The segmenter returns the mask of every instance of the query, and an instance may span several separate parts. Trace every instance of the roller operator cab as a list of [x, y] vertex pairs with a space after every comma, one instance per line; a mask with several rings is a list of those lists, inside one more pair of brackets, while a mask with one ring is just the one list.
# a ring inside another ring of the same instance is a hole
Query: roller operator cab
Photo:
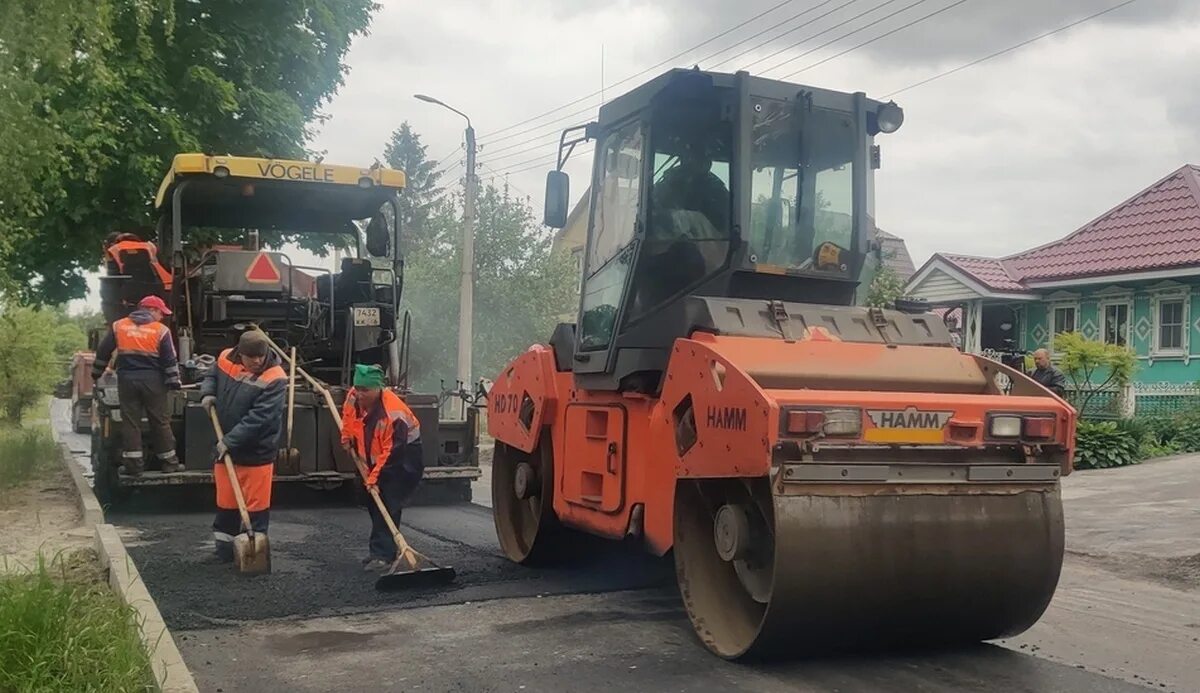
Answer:
[[[378, 167], [362, 168], [311, 162], [182, 153], [175, 158], [156, 196], [158, 259], [172, 279], [168, 289], [156, 274], [126, 263], [125, 272], [101, 277], [101, 301], [108, 321], [125, 316], [147, 292], [161, 295], [174, 314], [167, 320], [177, 347], [185, 388], [168, 396], [178, 455], [186, 471], [162, 475], [153, 463], [138, 479], [115, 474], [120, 455], [119, 404], [114, 372], [107, 373], [98, 384], [97, 425], [93, 427], [93, 462], [101, 495], [112, 502], [131, 487], [210, 482], [215, 436], [196, 387], [222, 350], [234, 346], [243, 330], [263, 329], [285, 354], [285, 371], [294, 347], [297, 365], [329, 386], [339, 407], [356, 363], [378, 364], [386, 371], [389, 383], [404, 397], [420, 419], [428, 497], [469, 499], [471, 481], [478, 477], [476, 410], [464, 407], [465, 420], [439, 420], [439, 396], [415, 394], [408, 389], [407, 346], [411, 322], [401, 308], [403, 277], [399, 199], [406, 185], [403, 172]], [[339, 445], [340, 434], [323, 398], [300, 377], [291, 389], [275, 470], [277, 481], [296, 481], [331, 489], [356, 476], [354, 463]], [[336, 248], [342, 256], [336, 267], [299, 264], [282, 247], [285, 242], [331, 254]], [[146, 450], [145, 459], [154, 460], [156, 451]]]
[[908, 301], [897, 310], [861, 306], [880, 259], [873, 210], [874, 173], [881, 161], [874, 137], [898, 130], [904, 115], [896, 103], [738, 74], [673, 70], [602, 106], [597, 122], [563, 132], [558, 167], [547, 178], [546, 222], [562, 227], [570, 194], [563, 162], [583, 140], [595, 141], [587, 241], [578, 322], [558, 326], [547, 344], [533, 346], [497, 375], [489, 399], [489, 428], [496, 441], [492, 489], [498, 538], [510, 559], [531, 564], [559, 560], [577, 531], [613, 539], [633, 536], [658, 555], [672, 550], [684, 603], [701, 641], [718, 656], [791, 655], [819, 647], [898, 641], [970, 641], [1012, 635], [1035, 623], [1052, 596], [1061, 566], [1063, 533], [1059, 478], [1069, 472], [1076, 415], [1069, 405], [1016, 370], [956, 349], [941, 319]]

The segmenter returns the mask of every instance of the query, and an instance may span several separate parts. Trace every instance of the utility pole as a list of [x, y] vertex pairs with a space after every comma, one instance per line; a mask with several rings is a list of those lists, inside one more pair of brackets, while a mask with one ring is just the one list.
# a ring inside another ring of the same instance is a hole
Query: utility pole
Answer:
[[436, 98], [422, 94], [415, 94], [416, 99], [441, 106], [463, 117], [466, 121], [466, 168], [460, 291], [460, 307], [457, 358], [457, 378], [468, 392], [472, 391], [471, 373], [473, 349], [473, 295], [475, 268], [474, 253], [474, 237], [478, 183], [476, 173], [476, 147], [475, 132], [468, 116]]
[[458, 379], [468, 391], [472, 391], [471, 371], [473, 354], [473, 291], [475, 270], [474, 247], [476, 200], [478, 186], [476, 174], [476, 151], [475, 132], [468, 118], [468, 125], [466, 129], [466, 167], [460, 295], [460, 306], [458, 348]]

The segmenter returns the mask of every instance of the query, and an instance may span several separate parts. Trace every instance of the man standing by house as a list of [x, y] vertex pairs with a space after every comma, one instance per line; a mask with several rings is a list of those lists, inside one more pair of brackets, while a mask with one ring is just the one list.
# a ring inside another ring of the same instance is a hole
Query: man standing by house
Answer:
[[254, 328], [241, 334], [237, 347], [224, 350], [201, 383], [201, 404], [207, 410], [215, 409], [225, 436], [217, 445], [214, 472], [217, 510], [213, 525], [216, 555], [223, 561], [234, 560], [233, 537], [244, 531], [232, 485], [222, 458], [227, 452], [233, 460], [236, 478], [246, 503], [254, 533], [267, 535], [274, 465], [278, 454], [280, 434], [286, 406], [287, 374], [280, 365], [280, 358], [270, 350], [266, 335]]
[[[347, 395], [343, 406], [341, 440], [343, 446], [364, 460], [370, 470], [365, 481], [367, 488], [376, 488], [390, 516], [396, 524], [400, 522], [402, 504], [415, 489], [422, 477], [423, 465], [419, 421], [407, 404], [394, 392], [386, 387], [385, 374], [378, 365], [355, 365], [352, 389]], [[384, 570], [395, 561], [397, 549], [393, 536], [374, 502], [368, 499], [367, 507], [372, 524], [368, 545], [368, 554], [362, 562], [366, 570]]]
[[1035, 351], [1033, 355], [1036, 368], [1029, 374], [1034, 380], [1060, 397], [1066, 397], [1066, 379], [1063, 373], [1051, 363], [1049, 351], [1043, 348]]
[[137, 307], [128, 317], [115, 321], [98, 346], [92, 370], [93, 380], [99, 380], [111, 362], [118, 376], [118, 394], [120, 402], [123, 470], [130, 476], [139, 476], [144, 469], [141, 419], [148, 419], [154, 452], [161, 462], [164, 474], [183, 471], [183, 466], [178, 462], [168, 409], [167, 391], [181, 388], [176, 352], [169, 329], [161, 322], [164, 316], [172, 313], [160, 297], [151, 295], [141, 299]]

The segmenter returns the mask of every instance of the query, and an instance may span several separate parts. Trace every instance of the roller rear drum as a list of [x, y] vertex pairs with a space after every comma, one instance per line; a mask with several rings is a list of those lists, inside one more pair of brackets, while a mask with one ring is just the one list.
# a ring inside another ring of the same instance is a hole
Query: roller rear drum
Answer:
[[895, 487], [857, 487], [852, 495], [811, 495], [773, 492], [766, 479], [679, 481], [675, 501], [675, 561], [680, 590], [696, 632], [710, 651], [730, 659], [748, 655], [795, 657], [816, 649], [896, 643], [965, 643], [1014, 635], [1030, 627], [1042, 615], [1057, 585], [1063, 554], [1062, 506], [1057, 483], [1027, 487], [945, 486], [920, 493], [898, 493]]

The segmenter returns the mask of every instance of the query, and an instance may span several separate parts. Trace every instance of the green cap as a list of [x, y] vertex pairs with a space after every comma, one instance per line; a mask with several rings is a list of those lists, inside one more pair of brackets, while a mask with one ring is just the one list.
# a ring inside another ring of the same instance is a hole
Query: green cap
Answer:
[[353, 385], [357, 387], [370, 388], [377, 389], [385, 387], [386, 383], [385, 375], [383, 370], [379, 365], [356, 364], [353, 379]]

